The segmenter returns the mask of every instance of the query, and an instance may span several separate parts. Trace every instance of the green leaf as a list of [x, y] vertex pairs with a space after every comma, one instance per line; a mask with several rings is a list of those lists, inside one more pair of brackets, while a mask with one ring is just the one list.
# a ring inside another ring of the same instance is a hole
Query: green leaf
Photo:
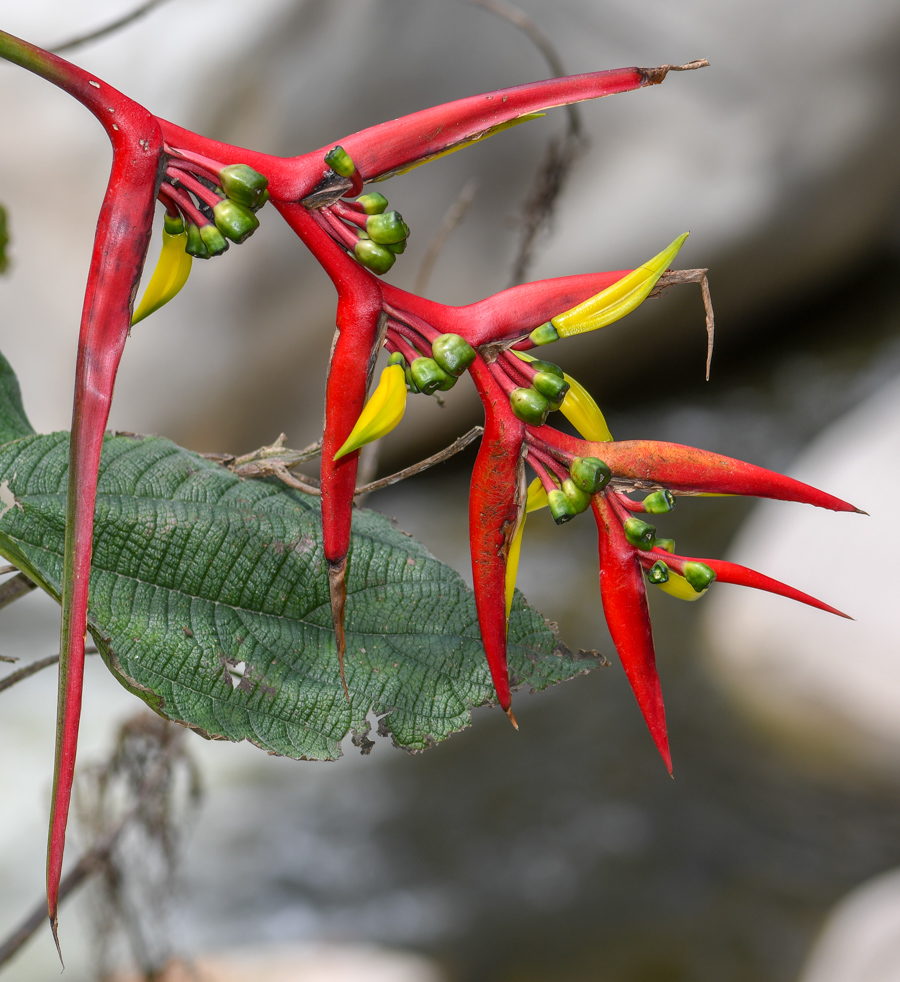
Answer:
[[[163, 439], [119, 435], [105, 441], [98, 491], [88, 625], [111, 672], [159, 712], [217, 739], [248, 740], [269, 751], [300, 758], [330, 759], [339, 756], [339, 743], [351, 730], [365, 750], [369, 710], [381, 717], [378, 729], [404, 748], [419, 751], [470, 723], [470, 707], [490, 701], [493, 692], [480, 641], [473, 594], [458, 575], [380, 515], [366, 511], [355, 512], [348, 576], [346, 674], [352, 703], [344, 697], [339, 677], [321, 535], [318, 501], [273, 481], [246, 480]], [[0, 475], [16, 499], [0, 516], [0, 552], [58, 599], [60, 591], [69, 438], [66, 432], [28, 438], [0, 447]], [[597, 666], [598, 659], [574, 657], [519, 595], [510, 618], [510, 668], [515, 683], [539, 689]]]
[[26, 415], [22, 401], [20, 387], [16, 376], [8, 361], [0, 353], [0, 444], [2, 444], [31, 435], [35, 432]]

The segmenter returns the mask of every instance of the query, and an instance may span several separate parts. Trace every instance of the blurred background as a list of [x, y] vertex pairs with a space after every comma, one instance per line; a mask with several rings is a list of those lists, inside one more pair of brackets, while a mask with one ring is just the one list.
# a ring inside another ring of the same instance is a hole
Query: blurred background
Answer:
[[[662, 85], [584, 105], [579, 113], [587, 147], [574, 164], [552, 220], [536, 237], [528, 279], [635, 266], [690, 229], [678, 267], [708, 267], [718, 329], [711, 381], [704, 382], [705, 336], [699, 288], [676, 288], [599, 334], [569, 341], [552, 355], [594, 392], [617, 439], [656, 438], [696, 445], [790, 473], [853, 501], [871, 518], [718, 498], [686, 501], [659, 525], [687, 554], [743, 561], [849, 611], [854, 622], [722, 585], [696, 605], [651, 598], [675, 767], [673, 782], [656, 756], [602, 624], [593, 524], [529, 520], [519, 584], [529, 601], [558, 624], [568, 646], [605, 651], [615, 664], [539, 696], [517, 695], [518, 734], [497, 711], [477, 710], [472, 728], [424, 755], [404, 756], [380, 738], [370, 758], [354, 750], [330, 766], [270, 758], [251, 747], [185, 741], [201, 773], [206, 796], [185, 829], [185, 849], [171, 897], [147, 918], [154, 944], [200, 958], [276, 958], [311, 965], [323, 950], [333, 957], [332, 981], [377, 973], [418, 982], [896, 982], [900, 977], [900, 666], [894, 582], [900, 535], [888, 519], [900, 480], [900, 9], [891, 0], [732, 0], [517, 0], [517, 8], [554, 43], [567, 72], [710, 59], [710, 69], [671, 76]], [[165, 118], [236, 144], [289, 156], [421, 107], [550, 75], [534, 41], [505, 18], [461, 0], [167, 0], [116, 33], [68, 55]], [[269, 208], [253, 240], [195, 271], [181, 296], [134, 330], [123, 359], [110, 426], [162, 434], [196, 450], [244, 453], [284, 433], [294, 448], [318, 438], [335, 300], [329, 281]], [[10, 270], [0, 281], [1, 347], [19, 375], [29, 416], [41, 432], [68, 427], [76, 338], [94, 225], [110, 164], [105, 135], [78, 104], [40, 79], [0, 63], [0, 199], [10, 214]], [[475, 198], [439, 256], [426, 294], [445, 303], [466, 304], [510, 285], [525, 227], [521, 216], [550, 141], [565, 136], [568, 115], [561, 110], [380, 186], [414, 231], [389, 279], [412, 290], [427, 246], [465, 187]], [[0, 695], [0, 936], [41, 898], [56, 684], [50, 670]], [[470, 453], [368, 500], [468, 576], [464, 529]], [[479, 421], [476, 397], [461, 384], [441, 407], [419, 398], [380, 452], [379, 474], [431, 454]], [[132, 11], [128, 0], [35, 0], [3, 6], [2, 29], [50, 48]], [[108, 757], [119, 725], [136, 707], [98, 662], [89, 662], [82, 762]], [[2, 612], [0, 654], [31, 661], [57, 651], [57, 608], [35, 593]], [[64, 907], [61, 931], [70, 982], [95, 978], [93, 890]], [[42, 931], [2, 975], [27, 982], [57, 976], [52, 941]]]

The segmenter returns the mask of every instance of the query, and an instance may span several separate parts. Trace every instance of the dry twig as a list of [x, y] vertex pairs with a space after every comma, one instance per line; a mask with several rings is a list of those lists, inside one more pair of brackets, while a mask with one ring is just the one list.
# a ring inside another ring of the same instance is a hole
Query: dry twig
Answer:
[[47, 49], [57, 54], [72, 50], [102, 38], [123, 28], [149, 13], [168, 0], [148, 0], [127, 14], [86, 34], [65, 40]]
[[692, 269], [688, 270], [669, 270], [661, 276], [649, 297], [655, 297], [660, 295], [666, 287], [695, 283], [700, 285], [705, 314], [707, 341], [706, 380], [709, 381], [714, 341], [714, 314], [707, 277], [708, 269]]

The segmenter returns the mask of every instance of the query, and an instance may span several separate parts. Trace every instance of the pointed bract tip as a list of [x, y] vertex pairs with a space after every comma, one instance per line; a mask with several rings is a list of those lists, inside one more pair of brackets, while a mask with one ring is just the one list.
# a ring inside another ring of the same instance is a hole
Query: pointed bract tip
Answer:
[[504, 711], [508, 717], [515, 730], [519, 730], [518, 724], [511, 708], [512, 707], [506, 707]]
[[61, 970], [64, 971], [65, 967], [58, 935], [58, 919], [55, 912], [49, 915], [50, 926], [53, 938], [61, 965]]
[[858, 508], [854, 508], [855, 513], [856, 513], [870, 517], [870, 513]]

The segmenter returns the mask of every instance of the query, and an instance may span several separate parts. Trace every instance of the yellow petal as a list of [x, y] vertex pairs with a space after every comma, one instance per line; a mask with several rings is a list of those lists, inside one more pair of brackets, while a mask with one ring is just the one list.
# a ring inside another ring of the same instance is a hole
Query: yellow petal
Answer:
[[525, 522], [524, 513], [510, 545], [507, 557], [505, 588], [505, 600], [506, 618], [509, 619], [515, 588]]
[[560, 338], [572, 336], [601, 328], [623, 317], [637, 307], [649, 294], [662, 274], [671, 264], [689, 234], [684, 233], [671, 243], [665, 250], [600, 293], [571, 309], [553, 317], [550, 322], [556, 330]]
[[548, 506], [547, 494], [539, 478], [535, 478], [529, 486], [527, 491], [526, 508], [526, 513], [528, 513]]
[[400, 176], [422, 165], [433, 161], [460, 150], [481, 142], [498, 133], [523, 123], [546, 116], [545, 112], [536, 112], [523, 115], [488, 128], [484, 131], [466, 140], [451, 145], [440, 151], [417, 160], [407, 166], [392, 170], [377, 177], [374, 182], [380, 182], [395, 176]]
[[385, 435], [396, 427], [404, 415], [407, 393], [403, 366], [396, 364], [387, 366], [383, 371], [379, 383], [364, 407], [358, 420], [344, 444], [334, 456], [336, 460]]
[[697, 600], [707, 592], [708, 588], [700, 592], [696, 592], [684, 577], [676, 573], [670, 567], [668, 581], [664, 583], [656, 584], [660, 590], [676, 598], [687, 601], [693, 601]]
[[579, 383], [566, 373], [565, 378], [570, 387], [559, 410], [585, 439], [596, 442], [609, 442], [613, 440], [602, 412], [588, 391]]
[[187, 239], [186, 231], [172, 236], [164, 228], [162, 249], [156, 267], [139, 306], [132, 317], [131, 325], [134, 325], [161, 307], [175, 296], [185, 284], [191, 271], [192, 258], [185, 250]]

